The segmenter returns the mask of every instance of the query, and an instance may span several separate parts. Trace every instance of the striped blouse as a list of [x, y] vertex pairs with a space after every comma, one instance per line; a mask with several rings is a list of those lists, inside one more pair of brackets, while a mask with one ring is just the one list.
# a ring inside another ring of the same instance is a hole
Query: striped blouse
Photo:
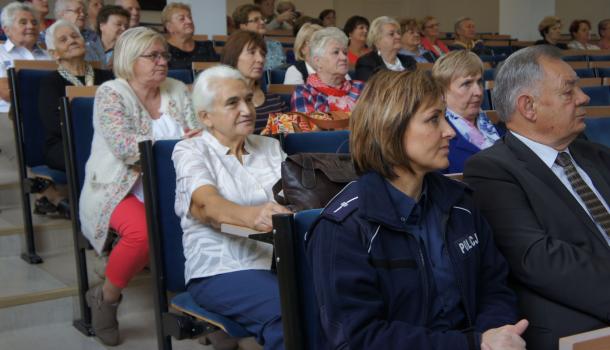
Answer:
[[267, 123], [268, 117], [270, 113], [285, 112], [289, 112], [289, 106], [284, 102], [279, 94], [270, 94], [266, 93], [265, 96], [265, 102], [261, 105], [256, 108], [255, 134], [259, 134], [265, 127]]

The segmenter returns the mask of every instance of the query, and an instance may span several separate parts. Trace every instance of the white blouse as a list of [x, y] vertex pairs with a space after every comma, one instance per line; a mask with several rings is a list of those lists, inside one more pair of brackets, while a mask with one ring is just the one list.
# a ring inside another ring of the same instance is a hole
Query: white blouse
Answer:
[[244, 147], [247, 153], [242, 158], [243, 164], [233, 155], [228, 154], [229, 148], [219, 143], [217, 139], [207, 131], [203, 131], [200, 137], [183, 140], [176, 145], [172, 157], [176, 171], [176, 189], [175, 212], [181, 219], [185, 260], [185, 281], [230, 272], [253, 269], [271, 269], [272, 245], [254, 240], [227, 235], [193, 218], [190, 214], [191, 197], [195, 190], [206, 185], [213, 185], [224, 198], [239, 205], [248, 206], [259, 205], [273, 200], [272, 186], [281, 178], [281, 163], [286, 157], [277, 140], [259, 135], [248, 135]]
[[[162, 140], [181, 139], [184, 135], [184, 131], [179, 123], [166, 113], [162, 113], [158, 119], [152, 119], [152, 133], [154, 141]], [[142, 177], [140, 176], [132, 188], [131, 192], [140, 202], [144, 203], [144, 198]]]

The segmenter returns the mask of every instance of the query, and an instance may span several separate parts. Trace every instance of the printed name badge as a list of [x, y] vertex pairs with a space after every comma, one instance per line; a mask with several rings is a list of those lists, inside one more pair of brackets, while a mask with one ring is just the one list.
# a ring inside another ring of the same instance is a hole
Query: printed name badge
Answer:
[[455, 245], [457, 249], [463, 256], [468, 255], [468, 253], [476, 247], [478, 246], [479, 242], [479, 240], [476, 232], [472, 234], [467, 236], [462, 237], [455, 241]]

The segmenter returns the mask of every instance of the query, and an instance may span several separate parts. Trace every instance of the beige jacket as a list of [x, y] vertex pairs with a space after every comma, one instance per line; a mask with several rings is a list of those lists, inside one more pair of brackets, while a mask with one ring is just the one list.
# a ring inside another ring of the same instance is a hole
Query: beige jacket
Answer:
[[[129, 84], [124, 79], [116, 79], [102, 84], [98, 89], [95, 97], [93, 121], [94, 131], [91, 154], [85, 167], [85, 180], [79, 202], [82, 231], [99, 254], [105, 248], [111, 214], [123, 198], [129, 193], [140, 174], [134, 165], [139, 159], [138, 142], [152, 139], [152, 124], [149, 114], [141, 104]], [[161, 85], [161, 113], [167, 113], [185, 128], [191, 129], [199, 127], [193, 111], [190, 96], [186, 87], [183, 83], [168, 77]]]

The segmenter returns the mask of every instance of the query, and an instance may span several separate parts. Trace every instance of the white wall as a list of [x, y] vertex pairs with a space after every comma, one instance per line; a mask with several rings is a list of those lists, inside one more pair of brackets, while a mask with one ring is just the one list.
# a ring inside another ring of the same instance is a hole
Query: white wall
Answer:
[[499, 0], [499, 32], [503, 34], [509, 34], [513, 37], [522, 40], [536, 40], [540, 39], [540, 35], [537, 29], [538, 23], [546, 16], [555, 14], [555, 0], [538, 0], [534, 1], [528, 0]]
[[196, 34], [206, 34], [210, 36], [215, 35], [226, 35], [226, 16], [227, 7], [226, 0], [168, 0], [168, 3], [173, 2], [182, 2], [190, 5], [196, 30]]

